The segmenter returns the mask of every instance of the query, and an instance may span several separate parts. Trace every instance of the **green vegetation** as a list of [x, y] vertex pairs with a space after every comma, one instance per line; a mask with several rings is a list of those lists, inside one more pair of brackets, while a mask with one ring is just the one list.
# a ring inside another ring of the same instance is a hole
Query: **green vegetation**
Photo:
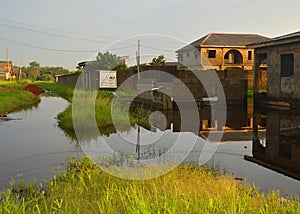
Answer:
[[[21, 69], [17, 66], [13, 66], [12, 71], [11, 71], [17, 78], [18, 80], [20, 77], [20, 80], [28, 79], [31, 81], [41, 80], [46, 81], [54, 81], [55, 75], [66, 74], [72, 73], [69, 70], [62, 67], [51, 67], [47, 66], [43, 67], [37, 62], [33, 61], [29, 63], [29, 66], [25, 66], [21, 67]], [[20, 76], [20, 72], [21, 70], [21, 74]]]
[[0, 115], [5, 113], [7, 112], [11, 112], [29, 108], [38, 104], [40, 100], [40, 98], [36, 96], [29, 92], [23, 90], [24, 88], [28, 83], [26, 82], [21, 82], [21, 83], [13, 81], [14, 82], [4, 81], [0, 81], [0, 88], [3, 87], [0, 90]]
[[166, 59], [165, 59], [164, 55], [159, 55], [158, 57], [154, 57], [151, 62], [151, 65], [161, 66], [165, 64]]
[[34, 83], [36, 84], [43, 89], [47, 91], [49, 91], [55, 95], [59, 96], [70, 102], [72, 101], [73, 92], [74, 90], [74, 86], [69, 85], [61, 83], [52, 82], [42, 81], [38, 81]]
[[[254, 91], [252, 90], [248, 90], [247, 93], [248, 98], [253, 98], [254, 94]], [[259, 90], [259, 93], [266, 93], [266, 90]]]
[[[90, 96], [87, 96], [87, 92], [79, 90], [77, 95], [80, 97], [80, 101], [76, 105], [77, 114], [75, 111], [76, 118], [80, 118], [80, 127], [87, 133], [91, 128], [91, 121], [93, 114], [95, 117], [99, 131], [103, 134], [107, 135], [116, 131], [112, 120], [111, 105], [113, 98], [112, 91], [100, 91], [97, 93], [96, 100], [91, 100]], [[38, 86], [46, 90], [51, 91], [57, 95], [62, 97], [70, 102], [72, 102], [74, 87], [69, 85], [59, 83], [49, 82], [37, 82]], [[69, 105], [66, 110], [58, 115], [59, 122], [59, 126], [63, 129], [72, 137], [74, 137], [74, 129], [72, 111], [72, 105]], [[130, 112], [130, 123], [134, 124], [138, 122], [147, 126], [148, 124], [147, 116], [149, 112], [142, 111], [140, 108]], [[117, 104], [114, 110], [115, 121], [120, 125], [117, 127], [122, 127], [126, 119], [124, 116], [123, 112], [125, 108], [129, 108], [129, 106], [125, 107]], [[94, 103], [95, 101], [95, 107], [93, 112], [88, 110], [92, 110], [86, 107]], [[97, 133], [88, 133], [89, 137], [95, 136], [99, 134], [97, 130]], [[129, 91], [128, 93], [133, 95], [134, 91]], [[128, 127], [124, 128], [124, 132], [125, 131]]]
[[[12, 182], [12, 187], [8, 190], [0, 195], [0, 213], [7, 213], [117, 213], [273, 213], [300, 213], [300, 205], [298, 199], [294, 199], [280, 198], [278, 192], [273, 192], [267, 195], [259, 193], [256, 189], [251, 188], [217, 171], [212, 171], [207, 169], [190, 166], [179, 166], [167, 174], [154, 179], [133, 181], [121, 179], [107, 174], [84, 157], [81, 161], [73, 159], [69, 161], [66, 172], [63, 172], [55, 176], [44, 185], [41, 184], [37, 187], [35, 183], [26, 184], [21, 181], [17, 183]], [[154, 166], [139, 166], [149, 168], [149, 174]]]

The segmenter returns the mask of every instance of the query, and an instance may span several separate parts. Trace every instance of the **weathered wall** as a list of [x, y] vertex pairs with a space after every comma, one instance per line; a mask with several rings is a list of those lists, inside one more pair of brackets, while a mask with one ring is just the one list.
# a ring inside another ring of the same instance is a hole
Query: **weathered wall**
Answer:
[[[265, 48], [258, 48], [255, 52], [255, 54], [262, 54], [266, 53], [267, 57], [266, 62], [268, 66], [267, 85], [268, 86], [267, 93], [268, 98], [274, 100], [282, 101], [286, 101], [290, 102], [292, 106], [300, 107], [300, 43], [295, 43], [291, 44], [287, 44], [278, 46], [273, 46]], [[287, 77], [281, 77], [281, 54], [289, 54], [294, 53], [294, 75]]]
[[77, 74], [62, 75], [58, 75], [55, 77], [55, 81], [58, 82], [71, 85], [75, 85], [78, 78], [80, 74], [81, 73], [75, 73]]

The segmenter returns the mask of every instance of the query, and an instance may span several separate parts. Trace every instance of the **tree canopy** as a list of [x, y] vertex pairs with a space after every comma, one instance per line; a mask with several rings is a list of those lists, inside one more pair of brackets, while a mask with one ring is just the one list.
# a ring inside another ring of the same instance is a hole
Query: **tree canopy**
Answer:
[[149, 64], [154, 65], [155, 65], [159, 66], [164, 65], [166, 60], [164, 55], [158, 55], [160, 56], [156, 57], [153, 58], [151, 63]]

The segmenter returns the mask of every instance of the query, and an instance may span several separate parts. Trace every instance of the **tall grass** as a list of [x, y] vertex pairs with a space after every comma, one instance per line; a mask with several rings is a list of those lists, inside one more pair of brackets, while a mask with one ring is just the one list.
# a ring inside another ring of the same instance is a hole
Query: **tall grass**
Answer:
[[[93, 133], [90, 130], [95, 128], [92, 120], [95, 118], [97, 127], [101, 133], [107, 135], [116, 131], [115, 128], [115, 124], [112, 122], [118, 123], [118, 127], [124, 127], [124, 131], [129, 128], [125, 126], [126, 116], [124, 113], [124, 106], [118, 104], [114, 105], [114, 115], [115, 121], [112, 120], [112, 116], [111, 106], [113, 99], [113, 95], [111, 91], [103, 90], [99, 91], [91, 97], [91, 93], [87, 91], [76, 89], [76, 108], [73, 112], [72, 105], [68, 106], [65, 111], [61, 112], [58, 116], [59, 122], [59, 126], [67, 132], [71, 137], [75, 136], [74, 132], [74, 128], [73, 119], [75, 117], [78, 126], [82, 131], [86, 132], [87, 137], [95, 137], [100, 134], [98, 131]], [[51, 91], [69, 101], [74, 105], [73, 99], [74, 87], [69, 85], [59, 83], [49, 82], [36, 82], [40, 87], [46, 90]], [[141, 118], [140, 112], [136, 111], [130, 114], [130, 123], [134, 124], [138, 122], [143, 123], [148, 123], [147, 118], [147, 111]], [[134, 91], [129, 91], [130, 95], [134, 94]]]
[[53, 94], [61, 97], [65, 99], [70, 102], [72, 101], [73, 92], [74, 90], [74, 86], [61, 83], [52, 82], [40, 81], [36, 81], [35, 84], [36, 84], [40, 87], [47, 91], [52, 92], [53, 92]]
[[27, 80], [21, 81], [12, 81], [0, 80], [0, 87], [12, 88], [22, 90], [30, 83], [32, 83], [32, 82]]
[[[23, 213], [273, 213], [300, 213], [299, 199], [292, 199], [280, 198], [278, 192], [273, 192], [267, 195], [260, 193], [256, 190], [238, 182], [230, 177], [201, 168], [190, 166], [179, 166], [167, 174], [154, 179], [134, 181], [117, 178], [107, 174], [97, 167], [86, 158], [81, 161], [73, 159], [68, 163], [67, 171], [56, 176], [44, 186], [35, 187], [31, 183], [26, 186], [22, 183], [21, 188], [15, 185], [12, 188], [1, 194], [0, 212]], [[152, 167], [150, 166], [140, 166], [143, 167]]]
[[36, 96], [29, 92], [23, 90], [23, 88], [29, 83], [25, 82], [21, 82], [11, 81], [13, 82], [5, 81], [0, 81], [0, 87], [10, 88], [14, 90], [0, 90], [0, 115], [9, 112], [19, 111], [20, 110], [30, 108], [37, 105], [39, 103], [40, 99], [40, 98]]

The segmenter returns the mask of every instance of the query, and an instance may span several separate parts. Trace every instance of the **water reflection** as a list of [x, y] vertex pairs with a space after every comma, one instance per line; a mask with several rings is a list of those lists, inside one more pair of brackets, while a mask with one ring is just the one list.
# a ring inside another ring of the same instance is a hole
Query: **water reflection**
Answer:
[[[300, 180], [300, 115], [299, 111], [291, 111], [269, 110], [261, 109], [254, 113], [254, 123], [253, 132], [254, 136], [253, 143], [253, 157], [246, 156], [245, 159], [293, 178]], [[261, 135], [259, 131], [263, 126], [267, 130], [265, 135]]]
[[11, 120], [0, 120], [0, 147], [0, 190], [9, 187], [9, 183], [12, 178], [17, 178], [21, 174], [25, 181], [33, 181], [33, 177], [37, 179], [37, 182], [41, 182], [45, 179], [49, 179], [58, 166], [63, 167], [69, 157], [76, 155], [81, 155], [81, 152], [77, 153], [79, 149], [65, 134], [57, 125], [56, 115], [66, 108], [69, 103], [61, 98], [53, 97], [41, 97], [41, 101], [37, 107], [27, 109], [22, 111], [9, 114], [8, 116]]

